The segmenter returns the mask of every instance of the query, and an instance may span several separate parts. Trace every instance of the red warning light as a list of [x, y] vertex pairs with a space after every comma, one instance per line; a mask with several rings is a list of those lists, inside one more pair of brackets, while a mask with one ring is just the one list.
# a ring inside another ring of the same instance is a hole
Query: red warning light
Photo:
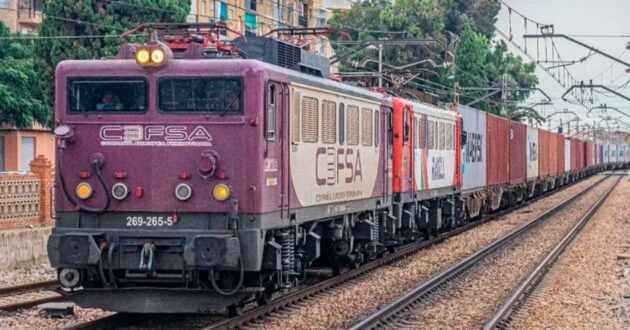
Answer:
[[143, 189], [140, 187], [136, 187], [135, 193], [137, 198], [141, 198], [143, 195]]

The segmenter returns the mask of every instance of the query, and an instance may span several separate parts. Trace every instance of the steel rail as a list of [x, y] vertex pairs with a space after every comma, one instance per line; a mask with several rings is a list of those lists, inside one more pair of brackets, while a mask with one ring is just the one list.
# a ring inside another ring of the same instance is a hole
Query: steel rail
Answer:
[[[302, 301], [346, 282], [384, 265], [390, 264], [407, 256], [443, 241], [484, 223], [498, 218], [527, 206], [543, 198], [548, 197], [565, 189], [573, 185], [572, 184], [550, 191], [550, 194], [542, 194], [533, 199], [499, 212], [491, 214], [484, 218], [467, 224], [455, 230], [441, 235], [429, 240], [411, 244], [401, 248], [397, 251], [382, 258], [367, 263], [355, 269], [305, 288], [283, 296], [264, 305], [258, 307], [246, 312], [242, 315], [219, 322], [208, 326], [202, 329], [207, 330], [230, 329], [243, 326], [267, 315], [271, 314], [297, 302]], [[577, 194], [576, 196], [582, 195], [596, 185], [604, 181], [607, 178], [602, 178], [587, 189]]]
[[350, 328], [350, 330], [369, 329], [374, 328], [392, 319], [395, 319], [397, 314], [404, 311], [409, 305], [420, 299], [437, 288], [473, 266], [490, 254], [496, 251], [506, 244], [512, 241], [516, 238], [527, 232], [569, 205], [607, 179], [608, 177], [603, 178], [581, 191], [563, 201], [536, 218], [520, 226], [508, 234], [497, 240], [471, 255], [461, 260], [447, 269], [432, 277], [393, 302], [372, 314]]
[[4, 296], [22, 292], [27, 291], [32, 291], [45, 288], [52, 287], [58, 287], [58, 280], [48, 280], [46, 281], [36, 282], [23, 284], [9, 287], [4, 287], [0, 288], [0, 296]]
[[[49, 281], [44, 281], [29, 283], [8, 287], [0, 288], [0, 297], [15, 296], [19, 294], [27, 293], [48, 288], [55, 288], [59, 287], [57, 280], [47, 280]], [[40, 304], [68, 300], [62, 296], [50, 296], [52, 297], [37, 298], [19, 302], [4, 304], [0, 305], [0, 310], [5, 311], [14, 311], [20, 309], [29, 308]]]
[[616, 187], [623, 177], [620, 176], [615, 183], [589, 210], [570, 230], [543, 259], [528, 277], [501, 306], [491, 319], [484, 327], [486, 330], [499, 328], [502, 329], [509, 325], [513, 313], [517, 311], [529, 297], [544, 277], [551, 269], [560, 256], [592, 218], [597, 211], [603, 204]]
[[0, 310], [5, 311], [15, 311], [20, 309], [31, 308], [31, 307], [46, 303], [53, 302], [66, 301], [67, 298], [60, 296], [52, 296], [50, 297], [40, 298], [19, 302], [15, 303], [11, 303], [3, 305], [0, 305]]

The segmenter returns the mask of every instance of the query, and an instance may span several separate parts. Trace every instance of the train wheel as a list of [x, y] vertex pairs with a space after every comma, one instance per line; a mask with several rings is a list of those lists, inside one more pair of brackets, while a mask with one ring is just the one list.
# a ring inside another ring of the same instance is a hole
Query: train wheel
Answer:
[[241, 315], [244, 313], [244, 306], [240, 305], [232, 305], [228, 307], [228, 312], [229, 316], [233, 317]]
[[273, 296], [274, 290], [273, 286], [268, 286], [263, 290], [265, 291], [259, 292], [256, 296], [256, 300], [258, 305], [260, 306], [265, 305], [271, 301]]

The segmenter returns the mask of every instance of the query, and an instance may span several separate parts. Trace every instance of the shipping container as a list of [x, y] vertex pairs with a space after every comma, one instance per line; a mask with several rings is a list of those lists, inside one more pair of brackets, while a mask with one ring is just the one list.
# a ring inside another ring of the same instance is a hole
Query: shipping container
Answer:
[[562, 174], [566, 172], [565, 165], [565, 140], [562, 134], [554, 133], [556, 137], [557, 154], [557, 159], [556, 166], [557, 174]]
[[463, 133], [466, 137], [466, 143], [463, 147], [463, 161], [462, 165], [463, 179], [462, 190], [466, 191], [484, 188], [486, 184], [486, 126], [486, 112], [477, 110], [466, 106], [460, 106], [459, 111], [463, 118]]
[[510, 128], [509, 161], [509, 182], [513, 184], [525, 182], [527, 177], [527, 126], [522, 123], [514, 121], [510, 121]]
[[581, 158], [582, 153], [581, 152], [582, 150], [580, 140], [571, 138], [571, 171], [576, 171], [581, 169], [582, 168], [581, 164], [582, 156]]
[[526, 137], [527, 141], [526, 150], [527, 172], [527, 180], [536, 180], [539, 176], [539, 147], [540, 145], [538, 129], [531, 127], [527, 127], [527, 133]]
[[538, 140], [539, 144], [539, 155], [538, 159], [539, 163], [539, 176], [542, 178], [547, 177], [551, 172], [550, 164], [551, 160], [550, 151], [551, 148], [550, 133], [542, 129], [538, 129], [539, 136]]
[[508, 119], [487, 113], [486, 115], [487, 157], [486, 167], [487, 173], [486, 177], [488, 186], [503, 184], [509, 183], [509, 160], [509, 156], [510, 138], [510, 123]]
[[597, 143], [599, 144], [596, 144], [596, 165], [601, 165], [602, 163], [602, 158], [603, 160], [602, 154], [603, 150], [601, 144]]
[[572, 152], [571, 147], [571, 140], [566, 138], [564, 140], [564, 169], [565, 173], [569, 173], [571, 170], [571, 156]]
[[[558, 173], [558, 136], [556, 133], [548, 132], [549, 146], [548, 156], [549, 168], [549, 175], [554, 176]], [[540, 159], [544, 158], [544, 154], [541, 152], [542, 157]]]
[[584, 167], [589, 168], [593, 166], [593, 147], [592, 143], [588, 142], [587, 142], [584, 144], [585, 148], [585, 159], [586, 163]]
[[628, 145], [624, 143], [623, 143], [619, 145], [619, 151], [617, 154], [620, 163], [627, 163], [628, 161]]

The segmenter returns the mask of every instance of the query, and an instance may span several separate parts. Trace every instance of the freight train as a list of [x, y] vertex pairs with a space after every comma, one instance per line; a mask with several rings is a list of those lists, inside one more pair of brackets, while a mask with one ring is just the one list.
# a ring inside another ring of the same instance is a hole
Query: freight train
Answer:
[[56, 223], [48, 242], [48, 254], [65, 294], [81, 306], [140, 313], [191, 313], [228, 310], [234, 313], [246, 302], [266, 303], [276, 291], [297, 286], [310, 267], [329, 267], [336, 273], [375, 259], [404, 244], [445, 232], [475, 218], [562, 186], [604, 168], [622, 166], [628, 162], [628, 144], [619, 138], [603, 144], [577, 140], [463, 106], [450, 110], [328, 80], [327, 60], [279, 39], [252, 37], [235, 41], [241, 58], [216, 58], [201, 38], [171, 38], [171, 47], [156, 38], [144, 44], [126, 44], [115, 59], [64, 61], [56, 69], [56, 122], [57, 156], [55, 192]]

